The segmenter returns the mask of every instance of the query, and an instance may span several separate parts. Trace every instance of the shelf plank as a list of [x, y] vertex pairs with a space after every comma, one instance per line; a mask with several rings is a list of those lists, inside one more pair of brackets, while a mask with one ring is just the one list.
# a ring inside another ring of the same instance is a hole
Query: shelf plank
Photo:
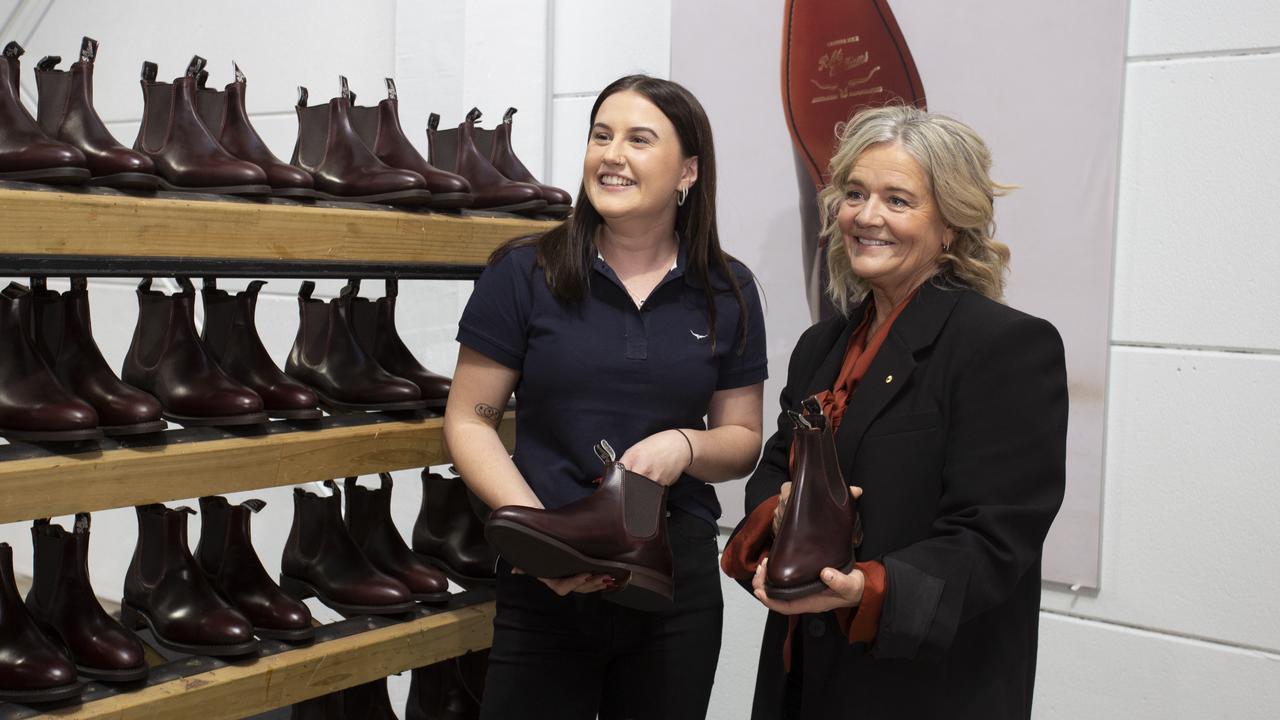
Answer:
[[[19, 459], [0, 462], [0, 523], [160, 502], [328, 479], [450, 463], [443, 441], [443, 418], [436, 417], [355, 426], [293, 431], [267, 435]], [[514, 449], [515, 412], [506, 413], [498, 431], [508, 449]]]
[[47, 716], [76, 720], [111, 718], [115, 720], [140, 720], [150, 718], [198, 718], [205, 720], [240, 718], [274, 709], [491, 646], [494, 603], [490, 601], [423, 617], [411, 621], [289, 651], [98, 700], [80, 706], [50, 711]]
[[195, 199], [8, 189], [0, 189], [0, 246], [5, 254], [295, 261], [484, 265], [490, 252], [510, 237], [545, 231], [553, 222], [526, 219], [455, 215], [277, 202]]

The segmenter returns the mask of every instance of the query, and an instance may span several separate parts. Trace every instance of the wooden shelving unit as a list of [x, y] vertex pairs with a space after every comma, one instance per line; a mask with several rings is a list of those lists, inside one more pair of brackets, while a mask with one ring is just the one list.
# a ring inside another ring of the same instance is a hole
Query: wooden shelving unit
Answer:
[[[111, 191], [64, 191], [0, 183], [0, 275], [174, 275], [232, 277], [476, 278], [492, 250], [507, 239], [546, 230], [550, 222], [517, 218], [408, 212], [376, 208], [176, 196], [138, 197]], [[249, 430], [172, 430], [159, 439], [71, 447], [14, 445], [0, 448], [0, 523], [446, 463], [441, 417], [370, 416], [328, 418], [310, 425], [278, 423]], [[240, 718], [488, 647], [494, 606], [482, 596], [446, 610], [344, 637], [232, 664], [48, 712], [50, 716], [68, 718]], [[507, 413], [499, 431], [509, 450], [514, 444], [514, 413]]]

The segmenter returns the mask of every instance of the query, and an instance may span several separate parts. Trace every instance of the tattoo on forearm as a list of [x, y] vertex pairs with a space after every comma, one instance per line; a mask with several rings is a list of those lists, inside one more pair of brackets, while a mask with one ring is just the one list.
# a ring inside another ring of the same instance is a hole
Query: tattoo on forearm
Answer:
[[475, 406], [474, 410], [477, 415], [491, 422], [496, 423], [500, 422], [502, 414], [501, 410], [488, 404], [480, 403]]

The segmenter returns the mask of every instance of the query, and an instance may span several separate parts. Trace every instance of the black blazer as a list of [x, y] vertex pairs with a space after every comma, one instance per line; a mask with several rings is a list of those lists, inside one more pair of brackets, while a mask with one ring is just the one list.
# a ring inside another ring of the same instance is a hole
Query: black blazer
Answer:
[[[1042, 543], [1063, 498], [1068, 399], [1063, 345], [1053, 325], [966, 290], [945, 290], [926, 283], [899, 316], [852, 399], [835, 438], [845, 480], [864, 489], [860, 505], [864, 534], [858, 560], [878, 560], [886, 567], [886, 594], [875, 643], [849, 645], [829, 613], [802, 616], [793, 639], [791, 678], [782, 669], [782, 650], [788, 619], [771, 612], [765, 629], [752, 717], [760, 720], [787, 717], [797, 708], [801, 718], [1029, 718], [1036, 657]], [[791, 357], [777, 428], [745, 490], [748, 514], [786, 481], [791, 432], [784, 412], [835, 381], [851, 334], [861, 319], [865, 304], [850, 315], [816, 324], [802, 335]]]

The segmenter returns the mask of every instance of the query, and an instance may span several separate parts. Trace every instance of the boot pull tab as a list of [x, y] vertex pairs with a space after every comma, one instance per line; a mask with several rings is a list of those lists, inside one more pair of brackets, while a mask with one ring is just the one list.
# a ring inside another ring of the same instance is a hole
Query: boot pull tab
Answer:
[[393, 484], [393, 479], [390, 473], [386, 472], [380, 472], [378, 475], [380, 482], [379, 488], [385, 490], [391, 488]]
[[196, 87], [201, 90], [206, 89], [207, 82], [209, 75], [207, 70], [202, 69], [196, 76]]
[[605, 439], [601, 439], [593, 448], [598, 458], [606, 465], [617, 462], [617, 454], [610, 444]]
[[11, 299], [18, 299], [28, 294], [29, 290], [26, 286], [16, 282], [10, 282], [3, 291], [3, 295]]
[[794, 425], [794, 429], [801, 430], [810, 430], [814, 429], [814, 425], [803, 415], [794, 411], [788, 410], [787, 412]]
[[817, 396], [810, 396], [800, 403], [803, 410], [806, 415], [823, 415], [821, 404], [817, 398]]
[[217, 289], [217, 279], [214, 277], [203, 277], [202, 288], [206, 291], [212, 291]]
[[87, 278], [83, 276], [72, 276], [70, 279], [71, 290], [76, 291], [83, 291], [87, 290]]
[[51, 518], [38, 518], [33, 521], [33, 528], [39, 528], [48, 527], [51, 523]]
[[517, 113], [517, 108], [513, 107], [509, 107], [506, 111], [503, 116], [503, 123], [509, 125], [511, 124], [513, 116]]
[[328, 479], [323, 482], [323, 485], [330, 490], [332, 497], [341, 497], [341, 491], [336, 482], [332, 479]]
[[296, 103], [296, 107], [301, 108], [306, 108], [309, 95], [309, 90], [304, 86], [298, 86], [298, 99]]
[[149, 61], [144, 61], [142, 66], [141, 77], [142, 80], [147, 83], [155, 83], [158, 73], [158, 67], [156, 63]]
[[385, 78], [385, 82], [388, 98], [393, 100], [398, 98], [395, 82], [393, 78], [388, 77]]
[[143, 278], [138, 284], [137, 291], [140, 293], [151, 292], [152, 278], [148, 276]]
[[340, 297], [345, 298], [354, 297], [359, 294], [360, 284], [361, 282], [359, 278], [351, 278], [345, 286], [340, 290]]
[[95, 61], [99, 43], [94, 39], [87, 36], [83, 36], [80, 51], [80, 60], [91, 64]]
[[238, 84], [244, 84], [246, 81], [246, 77], [239, 67], [238, 64], [233, 61], [233, 68], [234, 82]]
[[61, 61], [63, 59], [59, 56], [52, 55], [43, 57], [36, 65], [36, 70], [45, 72], [54, 70]]
[[185, 72], [185, 76], [191, 78], [196, 78], [203, 69], [207, 63], [206, 59], [194, 54]]
[[394, 298], [398, 296], [398, 278], [391, 277], [386, 279], [385, 284], [385, 297]]
[[299, 286], [299, 299], [310, 299], [315, 288], [315, 281], [306, 280]]
[[194, 516], [198, 513], [192, 508], [184, 505], [172, 509], [171, 512], [176, 513]]
[[433, 112], [429, 114], [428, 121], [427, 125], [429, 130], [434, 131], [438, 129], [440, 118], [439, 114]]
[[194, 295], [194, 286], [189, 277], [179, 276], [175, 278], [180, 288], [180, 294], [185, 295]]
[[91, 518], [89, 512], [80, 512], [75, 514], [74, 518], [73, 531], [76, 534], [84, 534], [89, 532], [91, 524]]
[[467, 124], [473, 125], [481, 119], [482, 115], [481, 111], [477, 107], [473, 107], [466, 115], [466, 120]]
[[339, 76], [340, 86], [340, 95], [342, 97], [350, 102], [354, 102], [352, 94], [349, 88], [348, 80], [346, 76], [341, 75]]
[[21, 57], [25, 52], [24, 48], [16, 41], [12, 41], [5, 45], [3, 52], [4, 57], [17, 59]]
[[254, 280], [249, 283], [244, 292], [249, 295], [256, 297], [264, 286], [268, 284], [267, 281], [261, 280]]
[[45, 291], [47, 288], [47, 282], [45, 277], [30, 277], [30, 287], [35, 291]]
[[261, 511], [266, 506], [266, 502], [260, 499], [248, 499], [239, 504], [245, 507], [255, 514]]

